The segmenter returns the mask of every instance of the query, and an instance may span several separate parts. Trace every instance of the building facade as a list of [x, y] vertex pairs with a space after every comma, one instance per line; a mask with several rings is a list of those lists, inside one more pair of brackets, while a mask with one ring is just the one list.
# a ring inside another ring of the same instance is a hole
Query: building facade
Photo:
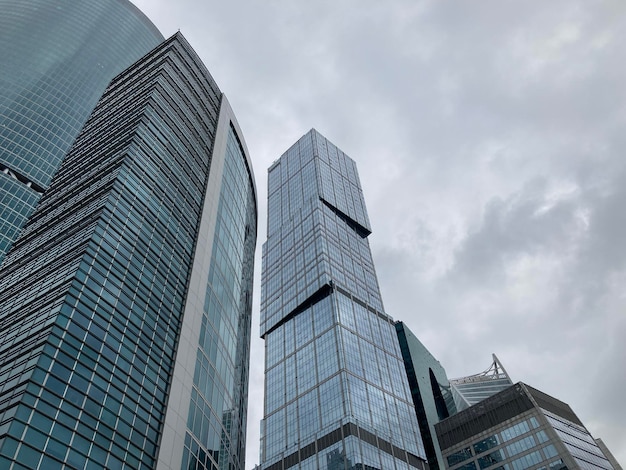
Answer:
[[311, 130], [299, 140], [269, 169], [268, 224], [267, 240], [263, 247], [261, 310], [261, 335], [265, 341], [265, 398], [261, 445], [261, 469], [272, 470], [292, 468], [307, 469], [397, 469], [424, 468], [425, 457], [393, 321], [384, 311], [367, 237], [371, 231], [355, 162], [315, 130]]
[[63, 0], [0, 0], [0, 263], [43, 193], [48, 187], [61, 162], [110, 80], [161, 42], [163, 37], [150, 21], [127, 0], [93, 0], [74, 2]]
[[256, 230], [256, 195], [249, 157], [239, 128], [226, 99], [185, 39], [177, 33], [115, 78], [92, 113], [31, 219], [5, 258], [0, 275], [0, 469], [40, 469], [75, 468], [244, 469], [252, 281]]
[[591, 470], [601, 469], [609, 470], [613, 468], [582, 423], [568, 405], [540, 391], [520, 382], [435, 425], [446, 469], [463, 470], [572, 470], [576, 469]]
[[432, 470], [445, 468], [434, 425], [438, 422], [456, 413], [456, 407], [452, 395], [446, 372], [443, 367], [405, 324], [397, 321], [396, 328], [413, 401], [429, 466]]
[[492, 354], [492, 364], [484, 371], [480, 373], [464, 377], [449, 380], [452, 394], [457, 410], [460, 411], [466, 409], [499, 392], [510, 387], [513, 383], [510, 377], [495, 354]]
[[611, 452], [604, 443], [601, 438], [596, 438], [595, 441], [596, 444], [613, 467], [616, 470], [622, 470], [622, 467]]

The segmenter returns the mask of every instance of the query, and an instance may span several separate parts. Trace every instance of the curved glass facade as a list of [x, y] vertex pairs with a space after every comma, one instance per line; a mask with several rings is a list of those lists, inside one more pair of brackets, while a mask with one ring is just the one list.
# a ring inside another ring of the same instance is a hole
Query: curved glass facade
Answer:
[[256, 239], [256, 208], [255, 191], [250, 179], [245, 156], [235, 131], [232, 127], [228, 132], [226, 155], [217, 214], [212, 256], [204, 305], [188, 419], [182, 468], [244, 470], [248, 372], [254, 252]]
[[0, 257], [1, 261], [42, 193], [49, 185], [62, 160], [111, 79], [161, 42], [163, 37], [150, 21], [127, 0], [95, 0], [75, 2], [64, 0], [0, 0], [0, 126]]
[[[198, 468], [243, 468], [246, 415], [253, 261], [256, 238], [256, 197], [249, 159], [234, 129], [227, 101], [198, 57], [180, 34], [174, 35], [113, 80], [81, 132], [44, 197], [5, 260], [0, 278], [0, 469], [106, 468], [111, 469], [180, 469], [183, 456], [191, 458], [184, 444], [188, 434], [192, 454], [198, 443], [211, 452]], [[208, 429], [204, 421], [186, 423], [199, 407], [214, 427]]]

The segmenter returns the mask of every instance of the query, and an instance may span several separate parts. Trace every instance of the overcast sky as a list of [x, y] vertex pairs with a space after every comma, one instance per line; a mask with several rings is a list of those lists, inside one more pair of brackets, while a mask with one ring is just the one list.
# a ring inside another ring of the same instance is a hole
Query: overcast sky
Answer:
[[601, 437], [622, 464], [626, 464], [626, 111], [626, 2], [621, 0], [451, 1], [395, 0], [247, 0], [133, 0], [168, 37], [180, 29], [199, 54], [230, 101], [244, 133], [256, 174], [259, 202], [259, 225], [246, 468], [259, 464], [258, 444], [263, 392], [263, 343], [258, 339], [261, 244], [265, 241], [267, 167], [313, 126], [357, 162], [373, 229], [370, 241], [387, 314], [406, 323], [454, 378], [486, 370], [495, 351], [514, 381], [522, 381], [568, 403], [595, 437]]

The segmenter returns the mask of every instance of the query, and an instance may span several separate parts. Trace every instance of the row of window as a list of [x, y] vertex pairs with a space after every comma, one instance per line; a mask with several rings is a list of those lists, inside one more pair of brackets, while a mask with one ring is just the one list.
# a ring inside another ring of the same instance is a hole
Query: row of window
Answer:
[[546, 410], [543, 410], [546, 417], [568, 449], [573, 456], [582, 461], [581, 466], [590, 465], [596, 465], [602, 468], [610, 469], [610, 465], [606, 458], [598, 447], [591, 435], [586, 431], [584, 427], [562, 418], [557, 415]]
[[[531, 417], [527, 420], [519, 422], [503, 430], [499, 434], [495, 434], [475, 443], [470, 447], [462, 449], [447, 457], [448, 465], [452, 468], [466, 470], [486, 469], [495, 470], [522, 470], [545, 461], [549, 461], [558, 455], [556, 448], [551, 444], [544, 445], [549, 439], [545, 431], [540, 430], [531, 434], [531, 429], [536, 429], [539, 425], [536, 417]], [[560, 469], [560, 459], [549, 464], [544, 470]], [[465, 462], [475, 456], [478, 456], [474, 461]], [[510, 463], [500, 464], [506, 461]]]
[[[527, 420], [521, 421], [503, 430], [499, 433], [488, 437], [476, 443], [471, 446], [460, 450], [452, 454], [447, 457], [448, 465], [451, 467], [482, 453], [487, 451], [516, 438], [530, 432], [531, 428], [535, 429], [540, 425], [535, 417], [531, 417]], [[544, 431], [539, 431], [534, 438], [532, 434], [519, 441], [510, 445], [510, 451], [513, 455], [527, 449], [521, 442], [528, 443], [531, 447], [535, 445], [534, 442], [535, 437], [539, 443], [545, 442], [547, 437]]]

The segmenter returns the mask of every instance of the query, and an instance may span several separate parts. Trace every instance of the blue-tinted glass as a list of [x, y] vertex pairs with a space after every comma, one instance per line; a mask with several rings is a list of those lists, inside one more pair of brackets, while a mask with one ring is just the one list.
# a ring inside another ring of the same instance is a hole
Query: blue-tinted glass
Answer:
[[527, 421], [523, 421], [512, 426], [502, 431], [501, 436], [504, 442], [512, 439], [527, 432], [529, 432], [530, 428]]
[[524, 470], [529, 468], [536, 464], [541, 462], [543, 460], [539, 451], [537, 451], [527, 454], [520, 458], [512, 461], [511, 464], [514, 470]]
[[523, 438], [513, 442], [506, 447], [508, 452], [509, 456], [517, 455], [517, 454], [525, 451], [535, 446], [536, 444], [533, 436], [530, 436]]
[[[266, 340], [266, 396], [262, 451], [262, 467], [266, 468], [282, 459], [289, 461], [299, 460], [298, 448], [317, 445], [319, 455], [306, 460], [301, 468], [342, 468], [353, 465], [376, 468], [414, 468], [425, 457], [411, 398], [406, 381], [397, 379], [406, 376], [393, 320], [384, 313], [368, 241], [370, 227], [354, 162], [313, 129], [291, 147], [269, 170], [268, 223], [268, 238], [263, 248], [263, 262], [261, 308], [261, 334]], [[349, 455], [339, 441], [346, 442], [350, 435], [378, 436], [380, 447], [375, 447], [366, 440], [356, 440]], [[282, 410], [286, 410], [288, 434], [276, 422], [282, 422]], [[403, 451], [403, 459], [392, 453], [393, 446]], [[355, 428], [341, 428], [351, 422]]]
[[[130, 468], [154, 468], [158, 445], [171, 443], [162, 437], [169, 404], [194, 410], [190, 426], [203, 447], [194, 450], [203, 467], [212, 465], [211, 458], [223, 466], [240, 470], [243, 464], [252, 277], [256, 227], [256, 204], [251, 169], [239, 139], [226, 123], [219, 133], [229, 139], [220, 192], [208, 187], [212, 161], [222, 95], [199, 59], [179, 33], [115, 78], [88, 120], [20, 238], [5, 259], [0, 276], [0, 342], [6, 362], [0, 362], [0, 376], [8, 379], [0, 390], [5, 421], [15, 414], [7, 435], [30, 441], [32, 448], [13, 449], [0, 438], [3, 455], [34, 467], [41, 457], [59, 459], [70, 468]], [[197, 312], [186, 312], [188, 297], [195, 301], [203, 292], [189, 292], [191, 273], [197, 258], [200, 270], [212, 276], [204, 286], [209, 307], [196, 318], [206, 323], [201, 344], [193, 344], [200, 360], [190, 402], [182, 402], [172, 384], [183, 321]], [[130, 11], [142, 25], [145, 20], [127, 1], [107, 0], [100, 3], [84, 2], [78, 9], [94, 10], [103, 28], [112, 21], [126, 28]], [[205, 206], [220, 205], [211, 265], [202, 265], [205, 246], [199, 246], [201, 223], [205, 221]], [[10, 394], [18, 402], [28, 383], [30, 397], [12, 412], [3, 396]], [[134, 34], [116, 36], [105, 29], [93, 33], [114, 43], [131, 39]], [[182, 444], [185, 429], [176, 429]], [[105, 14], [110, 9], [125, 18]], [[85, 12], [85, 25], [94, 23]]]
[[[230, 129], [228, 137], [225, 165], [218, 208], [209, 283], [206, 287], [203, 318], [195, 369], [194, 382], [196, 397], [189, 408], [188, 431], [198, 444], [198, 451], [193, 455], [187, 455], [186, 459], [197, 464], [201, 468], [209, 468], [208, 463], [203, 462], [200, 454], [204, 453], [206, 462], [213, 460], [213, 465], [226, 466], [233, 455], [237, 455], [238, 465], [243, 466], [243, 451], [245, 440], [245, 400], [240, 379], [236, 373], [248, 364], [250, 328], [249, 312], [251, 308], [252, 272], [249, 268], [253, 265], [256, 227], [256, 210], [254, 189], [251, 183], [245, 157], [234, 130]], [[283, 397], [284, 364], [280, 363], [273, 371], [276, 376], [277, 391], [267, 397], [273, 410], [283, 403], [272, 404], [272, 397], [279, 399]], [[284, 431], [284, 416], [280, 414], [280, 430]]]
[[452, 454], [447, 457], [448, 465], [453, 466], [466, 460], [472, 457], [472, 454], [470, 448], [466, 448], [456, 452]]
[[598, 447], [594, 439], [583, 426], [572, 422], [545, 410], [542, 410], [549, 422], [574, 458], [584, 462], [593, 462], [593, 464], [607, 469], [608, 462], [606, 458]]
[[27, 217], [31, 214], [41, 194], [49, 185], [64, 156], [108, 83], [112, 78], [159, 43], [163, 38], [150, 22], [129, 3], [110, 0], [69, 4], [39, 0], [0, 0], [0, 148], [0, 212], [0, 261], [16, 238]]

